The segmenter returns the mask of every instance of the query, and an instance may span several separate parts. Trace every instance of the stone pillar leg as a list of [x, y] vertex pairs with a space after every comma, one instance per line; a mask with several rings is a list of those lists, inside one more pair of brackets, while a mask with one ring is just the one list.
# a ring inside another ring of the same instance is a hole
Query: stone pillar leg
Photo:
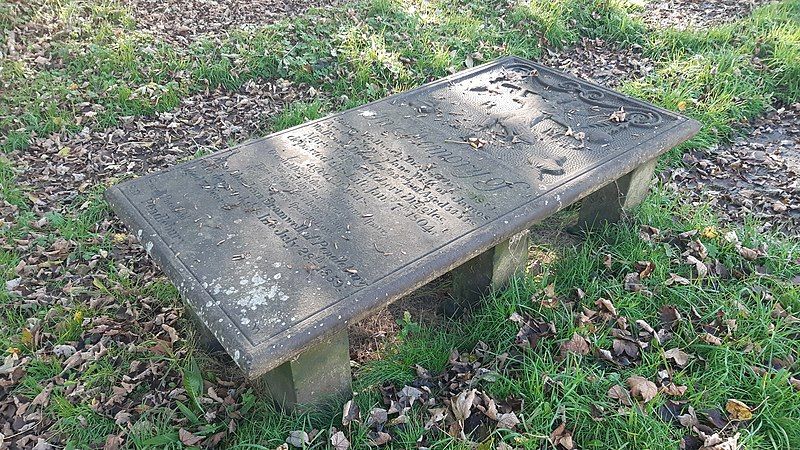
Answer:
[[453, 317], [478, 304], [482, 296], [494, 289], [502, 288], [513, 276], [524, 274], [528, 259], [529, 243], [528, 231], [526, 230], [501, 243], [489, 250], [468, 261], [452, 271], [452, 300], [444, 304], [442, 310], [446, 316]]
[[577, 227], [581, 230], [601, 228], [604, 224], [617, 222], [621, 218], [623, 210], [631, 208], [641, 203], [647, 195], [656, 165], [657, 160], [655, 159], [640, 166], [629, 173], [603, 187], [583, 199]]
[[257, 386], [286, 410], [293, 410], [304, 405], [318, 405], [334, 397], [348, 397], [352, 395], [349, 344], [347, 328], [332, 336], [306, 349], [303, 353], [279, 366], [257, 380]]

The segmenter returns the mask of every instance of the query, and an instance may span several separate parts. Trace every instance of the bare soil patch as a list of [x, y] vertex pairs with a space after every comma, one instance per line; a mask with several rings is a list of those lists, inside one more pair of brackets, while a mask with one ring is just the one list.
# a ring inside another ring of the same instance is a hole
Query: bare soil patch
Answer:
[[780, 108], [755, 121], [751, 129], [731, 145], [721, 148], [688, 153], [682, 158], [687, 167], [670, 169], [661, 174], [668, 187], [678, 192], [681, 198], [687, 199], [695, 205], [708, 205], [717, 213], [724, 224], [741, 224], [754, 218], [762, 231], [782, 231], [795, 236], [800, 230], [800, 103], [787, 107]]
[[626, 48], [620, 48], [616, 45], [599, 38], [594, 39], [584, 38], [573, 47], [559, 51], [548, 49], [540, 62], [546, 65], [570, 73], [579, 78], [590, 80], [611, 88], [616, 87], [626, 80], [640, 78], [650, 74], [654, 69], [653, 61], [643, 56], [641, 47], [636, 45]]
[[649, 25], [657, 29], [662, 28], [693, 29], [702, 30], [709, 27], [733, 21], [750, 13], [754, 8], [772, 2], [769, 0], [650, 0], [639, 16]]
[[153, 0], [123, 0], [135, 19], [138, 28], [154, 35], [160, 40], [180, 46], [186, 46], [202, 37], [216, 38], [235, 28], [251, 28], [260, 27], [284, 18], [300, 15], [311, 8], [329, 6], [342, 2], [344, 0], [313, 0], [309, 1], [291, 0], [173, 0], [169, 1]]
[[119, 126], [95, 130], [87, 128], [76, 134], [57, 134], [45, 139], [36, 140], [30, 148], [9, 156], [25, 169], [19, 178], [20, 184], [30, 187], [30, 195], [41, 212], [58, 210], [80, 194], [95, 186], [161, 169], [198, 154], [209, 153], [269, 132], [271, 119], [293, 101], [310, 98], [307, 87], [295, 85], [285, 80], [247, 81], [238, 91], [231, 92], [220, 89], [194, 95], [185, 99], [177, 109], [150, 117], [124, 118]]

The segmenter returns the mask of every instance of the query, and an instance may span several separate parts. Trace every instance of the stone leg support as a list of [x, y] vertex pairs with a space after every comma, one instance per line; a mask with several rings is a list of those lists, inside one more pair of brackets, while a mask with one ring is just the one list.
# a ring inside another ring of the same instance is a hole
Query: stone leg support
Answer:
[[604, 224], [617, 222], [621, 218], [623, 209], [631, 208], [641, 203], [647, 195], [653, 175], [657, 161], [655, 159], [642, 165], [620, 178], [596, 191], [583, 199], [577, 226], [581, 229], [594, 229], [602, 227]]
[[524, 274], [528, 259], [529, 243], [529, 236], [526, 230], [468, 261], [451, 272], [453, 277], [452, 300], [444, 305], [443, 312], [448, 316], [456, 316], [468, 309], [478, 304], [481, 297], [494, 289], [498, 289], [504, 285], [515, 275]]
[[318, 405], [334, 397], [348, 397], [352, 395], [348, 334], [346, 329], [311, 347], [295, 358], [279, 366], [260, 378], [257, 382], [258, 387], [285, 410], [292, 410], [298, 407]]

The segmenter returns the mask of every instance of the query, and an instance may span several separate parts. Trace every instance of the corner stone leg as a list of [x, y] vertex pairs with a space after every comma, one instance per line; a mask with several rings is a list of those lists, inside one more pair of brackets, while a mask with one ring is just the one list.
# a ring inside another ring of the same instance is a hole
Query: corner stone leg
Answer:
[[279, 366], [257, 380], [258, 387], [285, 410], [292, 410], [305, 405], [318, 405], [336, 396], [345, 397], [352, 395], [350, 362], [349, 355], [349, 342], [347, 328], [314, 345], [295, 358]]
[[578, 228], [582, 230], [601, 228], [604, 224], [617, 222], [621, 217], [623, 210], [631, 208], [641, 203], [647, 195], [657, 160], [655, 159], [640, 166], [629, 173], [603, 187], [583, 199], [578, 222]]
[[524, 274], [528, 259], [529, 243], [529, 234], [527, 230], [501, 243], [489, 250], [463, 264], [452, 271], [453, 281], [452, 300], [443, 305], [443, 311], [445, 315], [450, 317], [459, 315], [468, 309], [478, 304], [480, 299], [491, 290], [500, 288], [508, 282], [515, 275]]

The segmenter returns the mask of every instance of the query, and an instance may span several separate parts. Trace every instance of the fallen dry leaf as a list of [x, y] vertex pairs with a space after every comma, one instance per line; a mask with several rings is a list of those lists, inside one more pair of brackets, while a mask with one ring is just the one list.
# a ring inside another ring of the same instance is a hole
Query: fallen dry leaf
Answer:
[[626, 380], [626, 382], [630, 388], [631, 396], [639, 398], [646, 403], [652, 400], [658, 393], [658, 388], [655, 383], [641, 376], [632, 376]]
[[622, 404], [626, 406], [631, 406], [633, 403], [629, 393], [625, 388], [619, 385], [614, 385], [609, 389], [607, 394], [609, 398], [614, 399], [618, 401]]
[[572, 450], [576, 448], [572, 438], [572, 432], [566, 428], [565, 423], [561, 423], [556, 429], [552, 431], [550, 437], [549, 437], [551, 444], [560, 450]]
[[673, 360], [678, 367], [682, 368], [686, 366], [691, 356], [678, 348], [673, 348], [664, 352], [664, 357], [669, 360], [669, 359]]
[[350, 443], [342, 431], [338, 431], [331, 435], [330, 441], [332, 446], [335, 450], [346, 450], [350, 448]]
[[734, 399], [729, 399], [726, 404], [726, 410], [730, 415], [731, 420], [742, 421], [746, 421], [752, 419], [753, 415], [752, 409], [742, 402], [738, 400]]
[[286, 439], [286, 443], [294, 447], [298, 448], [302, 448], [306, 445], [310, 444], [309, 434], [304, 431], [300, 430], [291, 431]]
[[182, 443], [187, 446], [196, 446], [199, 442], [203, 440], [203, 437], [195, 435], [188, 431], [183, 428], [179, 428], [179, 438]]
[[590, 351], [589, 343], [587, 342], [585, 338], [577, 333], [574, 333], [571, 339], [562, 343], [560, 348], [562, 357], [565, 357], [567, 353], [572, 353], [582, 355], [587, 355]]

